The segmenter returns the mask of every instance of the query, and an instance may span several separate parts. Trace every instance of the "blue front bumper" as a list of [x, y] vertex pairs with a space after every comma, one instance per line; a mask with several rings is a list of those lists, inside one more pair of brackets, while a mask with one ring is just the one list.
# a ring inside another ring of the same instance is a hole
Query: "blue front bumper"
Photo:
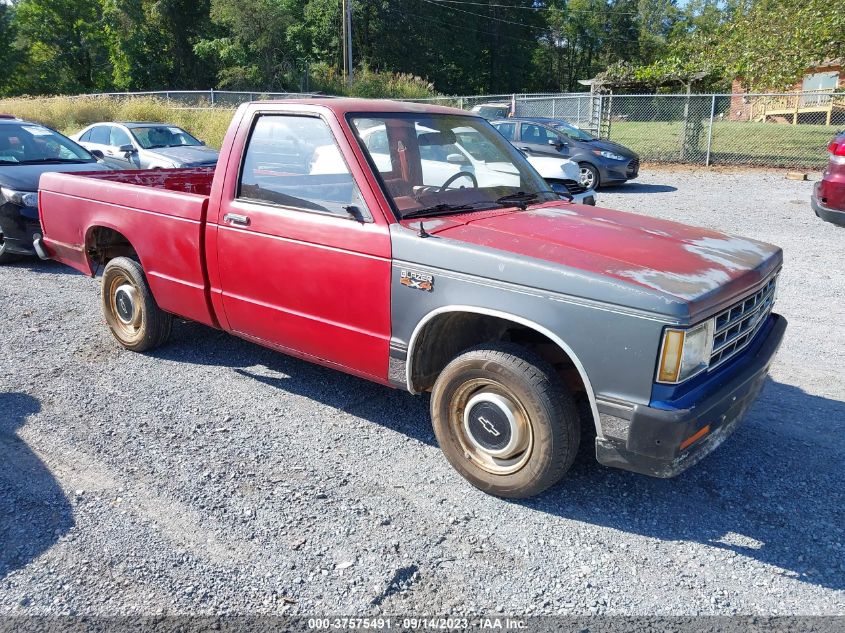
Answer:
[[[716, 373], [696, 388], [674, 402], [652, 402], [651, 406], [634, 404], [629, 419], [618, 426], [628, 429], [624, 436], [596, 438], [597, 459], [603, 464], [658, 477], [672, 477], [693, 465], [717, 447], [738, 425], [761, 391], [774, 357], [782, 342], [787, 325], [786, 319], [773, 313], [753, 342], [730, 367]], [[698, 433], [701, 438], [689, 443]]]

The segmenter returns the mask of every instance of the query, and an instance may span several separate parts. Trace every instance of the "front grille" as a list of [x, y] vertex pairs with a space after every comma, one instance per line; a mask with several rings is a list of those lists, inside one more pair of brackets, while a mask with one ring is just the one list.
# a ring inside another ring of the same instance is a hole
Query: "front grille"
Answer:
[[635, 158], [628, 163], [626, 173], [627, 177], [632, 178], [637, 176], [640, 164], [639, 159]]
[[587, 191], [589, 188], [575, 181], [567, 180], [569, 181], [563, 181], [562, 185], [563, 184], [571, 195], [578, 195], [583, 193]]
[[759, 290], [753, 294], [741, 300], [716, 316], [710, 365], [711, 369], [730, 359], [737, 354], [749, 344], [762, 326], [771, 312], [774, 300], [777, 278], [776, 274]]

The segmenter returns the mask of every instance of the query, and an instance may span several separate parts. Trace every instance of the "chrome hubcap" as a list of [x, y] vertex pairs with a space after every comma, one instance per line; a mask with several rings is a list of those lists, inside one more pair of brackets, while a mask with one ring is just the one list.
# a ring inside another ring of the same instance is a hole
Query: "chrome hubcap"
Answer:
[[533, 433], [527, 412], [518, 400], [499, 382], [478, 378], [466, 382], [458, 388], [452, 399], [450, 417], [452, 430], [462, 449], [466, 459], [485, 471], [498, 475], [507, 475], [517, 472], [529, 461], [533, 447]]
[[524, 449], [526, 436], [524, 426], [519, 424], [517, 420], [518, 412], [513, 404], [506, 398], [498, 394], [487, 392], [482, 392], [472, 397], [467, 404], [464, 413], [464, 430], [471, 444], [479, 451], [495, 458], [505, 459]]
[[136, 289], [131, 285], [127, 284], [123, 284], [116, 289], [115, 294], [115, 306], [117, 315], [121, 322], [127, 325], [131, 325], [135, 319], [136, 299]]
[[594, 183], [595, 179], [593, 172], [588, 168], [582, 167], [580, 170], [580, 174], [581, 184], [589, 188], [593, 188]]

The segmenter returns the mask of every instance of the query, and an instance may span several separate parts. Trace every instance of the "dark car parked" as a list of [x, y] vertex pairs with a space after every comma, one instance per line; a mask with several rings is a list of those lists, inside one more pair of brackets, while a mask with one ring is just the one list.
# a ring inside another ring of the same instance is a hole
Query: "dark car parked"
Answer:
[[32, 241], [42, 233], [38, 213], [38, 187], [40, 176], [44, 173], [53, 171], [74, 172], [110, 171], [114, 168], [66, 137], [47, 127], [5, 115], [0, 115], [0, 265], [12, 261], [20, 255], [36, 255]]
[[537, 117], [519, 117], [493, 121], [492, 124], [519, 149], [529, 155], [564, 157], [578, 163], [581, 170], [581, 183], [586, 187], [595, 189], [602, 185], [624, 182], [636, 178], [639, 170], [639, 157], [635, 152], [621, 145], [610, 141], [599, 139], [561, 119]]
[[824, 173], [822, 180], [816, 183], [811, 198], [811, 204], [817, 216], [824, 220], [845, 227], [845, 131], [838, 134], [828, 146], [829, 156], [828, 166]]

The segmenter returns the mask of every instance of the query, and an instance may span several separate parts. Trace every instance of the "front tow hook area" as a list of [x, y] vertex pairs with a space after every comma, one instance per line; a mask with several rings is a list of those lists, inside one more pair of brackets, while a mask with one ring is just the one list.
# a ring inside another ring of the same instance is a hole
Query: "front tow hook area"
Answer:
[[41, 260], [49, 260], [50, 258], [46, 251], [44, 247], [42, 235], [36, 233], [33, 242], [33, 247], [36, 253]]

